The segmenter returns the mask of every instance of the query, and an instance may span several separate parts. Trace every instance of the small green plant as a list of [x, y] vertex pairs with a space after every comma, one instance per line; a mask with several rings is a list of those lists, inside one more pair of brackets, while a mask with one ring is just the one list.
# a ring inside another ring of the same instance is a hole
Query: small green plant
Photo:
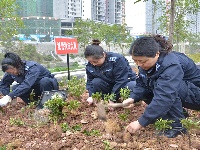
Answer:
[[0, 150], [6, 150], [7, 149], [5, 145], [4, 146], [0, 146]]
[[92, 93], [92, 99], [97, 103], [101, 101], [102, 99], [102, 93], [100, 92], [95, 92], [97, 93]]
[[62, 77], [59, 83], [59, 87], [63, 89], [67, 89], [67, 76], [63, 76], [65, 77]]
[[79, 124], [76, 125], [71, 128], [75, 131], [81, 131], [81, 127], [83, 127]]
[[103, 142], [105, 147], [105, 150], [112, 150], [110, 147], [110, 142], [108, 140], [104, 140]]
[[130, 96], [130, 90], [127, 86], [126, 88], [121, 88], [120, 91], [120, 97], [122, 101], [128, 99]]
[[68, 80], [67, 85], [69, 94], [73, 95], [74, 96], [75, 96], [78, 100], [81, 96], [85, 91], [85, 79], [83, 78], [77, 79], [76, 75], [75, 77], [74, 75], [71, 80]]
[[65, 132], [70, 130], [70, 128], [68, 124], [66, 123], [62, 123], [61, 126], [62, 132]]
[[30, 102], [26, 107], [32, 109], [30, 108], [34, 108], [36, 104], [36, 102], [32, 101], [34, 102]]
[[163, 132], [167, 129], [172, 129], [172, 128], [171, 124], [175, 121], [171, 120], [167, 120], [169, 119], [163, 120], [161, 117], [160, 119], [156, 119], [158, 120], [154, 123], [156, 130]]
[[80, 103], [81, 104], [78, 100], [72, 100], [68, 102], [67, 101], [67, 106], [68, 110], [71, 110], [69, 111], [74, 110], [75, 110], [80, 107]]
[[84, 130], [83, 133], [88, 136], [100, 136], [101, 135], [99, 130], [92, 129], [91, 131]]
[[50, 109], [51, 113], [49, 115], [49, 120], [53, 121], [55, 123], [60, 120], [63, 119], [64, 115], [64, 113], [62, 111], [64, 106], [66, 106], [66, 102], [64, 101], [62, 97], [61, 97], [57, 94], [55, 95], [49, 100], [44, 103], [44, 107], [48, 107], [46, 108]]
[[115, 98], [115, 94], [113, 93], [111, 94], [107, 93], [109, 94], [104, 94], [104, 101], [105, 103], [109, 103], [109, 101], [116, 101]]
[[125, 113], [120, 114], [118, 115], [119, 119], [124, 120], [122, 121], [127, 121], [128, 119], [129, 114]]
[[0, 112], [4, 114], [5, 114], [5, 112], [3, 108], [1, 106], [0, 108]]
[[185, 127], [186, 128], [188, 132], [189, 145], [191, 148], [191, 142], [190, 133], [191, 129], [200, 129], [200, 121], [194, 121], [188, 118], [184, 119], [181, 119], [181, 122], [184, 128]]
[[11, 125], [22, 126], [25, 124], [20, 118], [10, 118], [10, 123]]

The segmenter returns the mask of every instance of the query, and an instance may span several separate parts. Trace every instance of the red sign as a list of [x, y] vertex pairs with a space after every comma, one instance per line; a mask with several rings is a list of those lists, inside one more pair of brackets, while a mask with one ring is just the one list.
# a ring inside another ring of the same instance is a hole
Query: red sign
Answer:
[[55, 43], [55, 50], [56, 54], [65, 54], [78, 53], [78, 44], [77, 39], [73, 38], [56, 38], [54, 39]]

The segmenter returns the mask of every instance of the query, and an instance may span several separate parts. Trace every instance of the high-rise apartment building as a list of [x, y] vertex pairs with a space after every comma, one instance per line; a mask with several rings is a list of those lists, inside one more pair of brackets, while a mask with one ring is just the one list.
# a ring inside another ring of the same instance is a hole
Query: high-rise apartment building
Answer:
[[[195, 23], [191, 24], [190, 25], [188, 28], [188, 32], [189, 31], [194, 34], [196, 34], [200, 33], [200, 10], [195, 14], [190, 14], [186, 16], [187, 20], [189, 20]], [[200, 0], [198, 0], [198, 1], [200, 5]]]
[[106, 23], [113, 24], [121, 24], [125, 22], [125, 1], [123, 0], [92, 0], [91, 7], [92, 20], [99, 21]]
[[82, 16], [82, 0], [53, 0], [53, 16], [57, 18], [63, 19], [76, 18], [81, 18]]
[[[145, 25], [146, 29], [146, 33], [149, 34], [153, 34], [160, 33], [159, 29], [160, 23], [156, 20], [163, 15], [162, 8], [157, 8], [156, 5], [153, 4], [152, 1], [146, 1], [145, 12], [145, 17], [146, 23]], [[157, 3], [160, 0], [156, 0]]]
[[53, 17], [53, 0], [16, 0], [17, 5], [21, 8], [17, 10], [19, 11], [17, 12], [19, 16], [24, 17], [36, 16], [39, 17]]

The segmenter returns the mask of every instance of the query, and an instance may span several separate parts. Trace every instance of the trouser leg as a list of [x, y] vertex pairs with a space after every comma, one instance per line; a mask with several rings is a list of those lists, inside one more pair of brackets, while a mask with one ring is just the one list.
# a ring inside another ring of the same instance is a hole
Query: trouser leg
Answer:
[[[170, 125], [173, 127], [180, 127], [183, 125], [180, 123], [180, 119], [185, 118], [183, 112], [182, 103], [180, 97], [177, 97], [176, 99], [169, 109], [166, 114], [162, 114], [164, 115], [159, 118], [162, 118], [164, 120], [169, 119], [167, 120], [171, 120], [175, 121]], [[144, 102], [148, 104], [150, 104], [152, 100], [154, 95], [153, 96], [153, 92], [149, 91], [147, 91], [145, 96], [144, 97]], [[151, 123], [153, 123], [157, 120], [155, 120]]]
[[99, 78], [94, 78], [92, 81], [92, 86], [91, 93], [92, 93], [96, 94], [94, 93], [98, 92], [102, 93], [102, 95], [110, 93], [112, 90], [113, 86], [109, 84], [103, 80]]
[[181, 99], [184, 109], [185, 108], [196, 110], [200, 110], [200, 88], [194, 85], [193, 83], [185, 81], [182, 81], [180, 86], [179, 95]]
[[[32, 89], [29, 90], [22, 95], [18, 96], [27, 104], [30, 103], [30, 94], [32, 91]], [[14, 90], [21, 84], [17, 84], [13, 86], [12, 89], [13, 90]]]

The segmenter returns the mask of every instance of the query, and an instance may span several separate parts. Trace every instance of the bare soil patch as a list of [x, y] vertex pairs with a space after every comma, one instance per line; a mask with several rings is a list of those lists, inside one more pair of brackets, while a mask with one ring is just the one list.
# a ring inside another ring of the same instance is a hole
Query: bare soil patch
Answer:
[[[30, 108], [24, 105], [24, 103], [19, 100], [15, 103], [13, 103], [1, 108], [0, 115], [0, 132], [1, 136], [0, 141], [0, 149], [5, 149], [12, 150], [10, 149], [27, 150], [112, 150], [183, 150], [200, 150], [200, 130], [192, 130], [190, 136], [192, 143], [190, 147], [189, 144], [188, 135], [179, 136], [175, 138], [171, 139], [164, 137], [160, 137], [156, 136], [156, 131], [153, 125], [149, 125], [148, 127], [144, 128], [132, 135], [129, 133], [124, 133], [124, 128], [132, 121], [137, 119], [143, 112], [146, 106], [144, 103], [140, 103], [129, 109], [118, 108], [112, 111], [107, 111], [107, 121], [102, 121], [97, 118], [96, 106], [90, 106], [85, 102], [87, 98], [87, 93], [83, 93], [81, 100], [81, 105], [77, 110], [71, 111], [63, 110], [67, 114], [64, 119], [57, 123], [49, 122], [42, 120], [39, 121], [34, 117], [35, 111], [34, 107]], [[188, 110], [192, 118], [200, 120], [200, 112]], [[69, 128], [65, 133], [61, 127], [63, 123], [67, 124]], [[68, 101], [73, 100], [73, 97], [68, 97]]]

